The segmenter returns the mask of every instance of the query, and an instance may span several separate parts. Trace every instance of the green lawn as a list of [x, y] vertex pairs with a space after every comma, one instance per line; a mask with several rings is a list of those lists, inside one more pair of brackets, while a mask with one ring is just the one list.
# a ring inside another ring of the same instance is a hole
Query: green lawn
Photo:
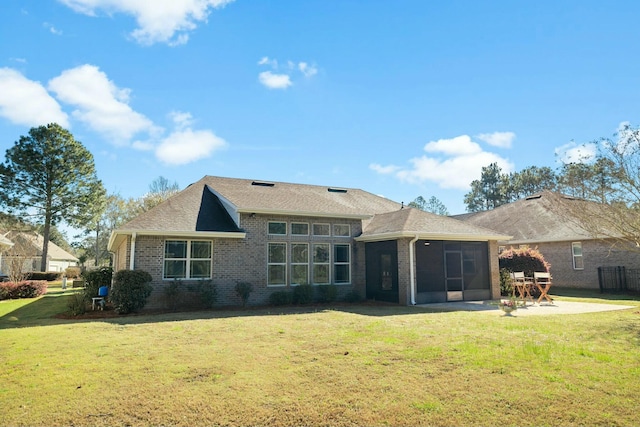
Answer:
[[[326, 308], [254, 309], [243, 311], [215, 311], [136, 316], [96, 320], [66, 320], [50, 318], [53, 313], [65, 311], [68, 294], [54, 288], [48, 295], [31, 301], [0, 301], [0, 425], [286, 425], [321, 425], [342, 426], [365, 425], [584, 425], [629, 426], [640, 425], [640, 300], [619, 296], [600, 297], [597, 302], [632, 304], [634, 309], [582, 315], [507, 317], [481, 312], [432, 312], [419, 308], [388, 306], [338, 306]], [[553, 296], [562, 299], [589, 299], [588, 295]]]

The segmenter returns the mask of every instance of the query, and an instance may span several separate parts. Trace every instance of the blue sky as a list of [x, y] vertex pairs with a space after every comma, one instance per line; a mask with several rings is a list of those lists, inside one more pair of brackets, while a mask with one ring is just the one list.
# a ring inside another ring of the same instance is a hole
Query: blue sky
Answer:
[[506, 173], [534, 165], [556, 167], [559, 159], [574, 154], [581, 144], [612, 135], [623, 121], [638, 125], [640, 85], [640, 1], [583, 1], [265, 0], [6, 0], [0, 7], [0, 150], [1, 154], [32, 127], [55, 121], [68, 128], [94, 155], [98, 174], [108, 191], [126, 197], [140, 197], [158, 175], [177, 182], [182, 188], [206, 175], [211, 175], [360, 188], [408, 204], [418, 196], [440, 198], [452, 214], [464, 212], [463, 197], [484, 166], [496, 161]]

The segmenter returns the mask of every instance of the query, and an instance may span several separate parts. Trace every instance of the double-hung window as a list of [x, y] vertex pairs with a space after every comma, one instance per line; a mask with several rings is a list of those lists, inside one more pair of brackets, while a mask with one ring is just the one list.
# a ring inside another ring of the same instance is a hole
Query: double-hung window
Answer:
[[291, 246], [291, 281], [292, 285], [301, 285], [309, 283], [309, 243], [293, 243]]
[[286, 270], [287, 262], [287, 243], [268, 243], [268, 280], [267, 284], [270, 286], [284, 286], [287, 282]]
[[165, 240], [163, 279], [208, 279], [212, 277], [211, 273], [212, 265], [212, 241], [172, 240]]
[[319, 243], [317, 244], [313, 244], [313, 284], [330, 284], [330, 244]]
[[334, 284], [347, 284], [351, 282], [350, 273], [350, 245], [346, 244], [334, 244]]
[[573, 242], [572, 244], [572, 248], [573, 268], [576, 270], [580, 270], [584, 269], [584, 265], [582, 247], [582, 243], [580, 242]]

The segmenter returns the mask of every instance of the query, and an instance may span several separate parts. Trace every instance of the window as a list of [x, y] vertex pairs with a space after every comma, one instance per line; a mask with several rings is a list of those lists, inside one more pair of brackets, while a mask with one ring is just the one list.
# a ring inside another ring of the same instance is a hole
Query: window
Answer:
[[335, 244], [334, 247], [334, 283], [339, 284], [345, 284], [350, 283], [350, 245], [346, 244]]
[[286, 267], [287, 259], [286, 250], [287, 246], [286, 243], [268, 243], [268, 279], [267, 284], [270, 286], [282, 286], [286, 285]]
[[341, 237], [349, 237], [350, 235], [350, 226], [347, 224], [335, 224], [333, 227], [333, 232], [334, 236]]
[[308, 236], [309, 234], [309, 224], [305, 223], [292, 223], [291, 226], [291, 234], [294, 235], [301, 235]]
[[316, 236], [329, 236], [330, 234], [330, 228], [329, 224], [313, 224], [313, 235]]
[[330, 266], [329, 262], [330, 254], [329, 244], [313, 244], [313, 284], [330, 284]]
[[572, 245], [573, 267], [576, 270], [580, 270], [584, 269], [584, 264], [583, 257], [582, 246], [581, 242], [573, 242]]
[[293, 243], [291, 251], [291, 283], [296, 285], [309, 284], [309, 255], [308, 251], [309, 245], [306, 243]]
[[212, 256], [212, 242], [208, 241], [168, 240], [165, 243], [163, 279], [206, 279], [211, 278]]
[[268, 234], [271, 235], [286, 235], [287, 233], [287, 223], [285, 222], [269, 222], [268, 225]]

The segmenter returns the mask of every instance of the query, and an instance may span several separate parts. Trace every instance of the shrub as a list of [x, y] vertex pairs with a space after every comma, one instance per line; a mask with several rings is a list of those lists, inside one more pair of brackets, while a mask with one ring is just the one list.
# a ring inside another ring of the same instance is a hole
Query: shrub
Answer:
[[199, 299], [204, 308], [211, 308], [217, 303], [218, 299], [218, 294], [216, 285], [210, 280], [205, 281], [201, 281], [196, 285], [195, 290], [199, 297]]
[[68, 304], [69, 311], [71, 315], [76, 316], [86, 313], [86, 305], [84, 297], [84, 293], [76, 291], [71, 297]]
[[235, 288], [236, 294], [240, 297], [242, 302], [242, 306], [245, 307], [248, 301], [250, 295], [253, 290], [253, 288], [252, 284], [245, 282], [240, 282], [236, 284]]
[[293, 290], [293, 302], [296, 304], [309, 304], [313, 302], [314, 289], [312, 285], [308, 284], [297, 285]]
[[181, 291], [180, 285], [177, 280], [172, 281], [164, 290], [164, 294], [166, 302], [167, 308], [175, 311], [177, 308], [180, 301], [180, 297]]
[[76, 278], [80, 277], [81, 273], [81, 269], [82, 268], [73, 266], [74, 267], [69, 267], [65, 269], [65, 276], [70, 279]]
[[288, 291], [278, 291], [270, 294], [269, 299], [270, 304], [275, 306], [290, 305], [293, 301], [293, 293]]
[[361, 301], [361, 297], [358, 291], [354, 289], [350, 291], [345, 295], [345, 301], [349, 303], [356, 303]]
[[151, 294], [153, 288], [150, 283], [152, 279], [151, 275], [147, 272], [142, 270], [121, 270], [115, 273], [111, 293], [109, 298], [118, 314], [125, 314], [136, 311], [144, 307], [146, 300]]
[[22, 281], [17, 283], [11, 282], [0, 282], [0, 300], [9, 299], [32, 298], [38, 297], [45, 294], [47, 290], [47, 282], [42, 280], [38, 281]]
[[533, 249], [528, 247], [518, 248], [513, 248], [513, 247], [501, 253], [499, 257], [499, 267], [502, 269], [506, 269], [510, 272], [516, 272], [523, 271], [526, 276], [533, 277], [533, 272], [549, 272], [550, 264], [546, 261], [541, 253], [537, 248]]
[[500, 287], [501, 295], [511, 295], [513, 292], [513, 280], [508, 269], [504, 268], [500, 268], [499, 273], [500, 271]]
[[321, 285], [317, 287], [318, 293], [318, 301], [321, 303], [330, 303], [336, 301], [338, 292], [337, 285]]
[[[98, 289], [103, 286], [110, 286], [112, 281], [113, 271], [112, 267], [100, 267], [100, 268], [84, 272], [82, 276], [85, 282], [85, 300], [90, 301], [92, 297], [96, 297], [98, 294]], [[74, 288], [75, 286], [75, 280], [74, 282]]]
[[30, 272], [26, 274], [26, 280], [31, 281], [53, 281], [60, 280], [63, 272]]

